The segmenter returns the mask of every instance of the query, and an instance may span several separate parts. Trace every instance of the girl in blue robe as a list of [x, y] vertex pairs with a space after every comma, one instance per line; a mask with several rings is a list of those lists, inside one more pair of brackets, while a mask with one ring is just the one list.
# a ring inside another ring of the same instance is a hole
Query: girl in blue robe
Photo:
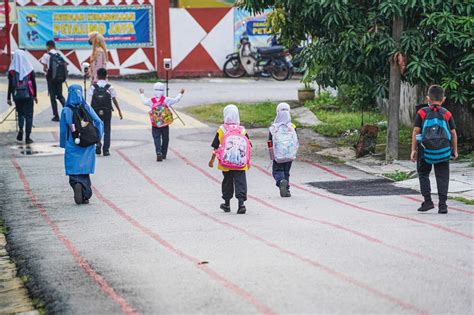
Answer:
[[68, 87], [68, 96], [61, 113], [60, 126], [60, 147], [65, 149], [64, 161], [65, 165], [65, 172], [69, 177], [69, 182], [74, 191], [74, 199], [77, 204], [87, 204], [92, 195], [91, 183], [89, 174], [94, 174], [95, 170], [95, 145], [91, 145], [87, 147], [81, 147], [74, 143], [71, 130], [71, 126], [73, 123], [73, 112], [72, 108], [80, 106], [84, 106], [92, 120], [97, 131], [100, 140], [103, 133], [103, 124], [101, 120], [92, 108], [86, 102], [83, 96], [83, 91], [81, 85], [74, 84]]

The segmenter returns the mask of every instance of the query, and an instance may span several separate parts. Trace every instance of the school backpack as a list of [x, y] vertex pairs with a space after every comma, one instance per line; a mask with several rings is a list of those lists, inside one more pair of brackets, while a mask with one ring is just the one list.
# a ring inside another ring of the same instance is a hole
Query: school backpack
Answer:
[[110, 92], [109, 93], [110, 84], [106, 84], [104, 87], [100, 87], [97, 83], [93, 84], [94, 89], [92, 97], [91, 104], [92, 107], [96, 112], [100, 110], [112, 110], [112, 98]]
[[421, 144], [423, 148], [423, 153], [425, 161], [430, 164], [435, 164], [447, 161], [449, 161], [451, 156], [451, 133], [448, 124], [449, 119], [448, 118], [449, 112], [445, 109], [441, 107], [425, 107], [419, 111], [423, 121], [422, 127]]
[[251, 151], [251, 145], [249, 139], [246, 137], [244, 128], [238, 125], [228, 125], [226, 124], [220, 127], [224, 133], [221, 143], [215, 153], [221, 165], [222, 166], [231, 170], [238, 170], [250, 165]]
[[159, 99], [155, 97], [151, 98], [152, 104], [151, 110], [150, 110], [149, 114], [152, 125], [154, 127], [160, 128], [165, 127], [173, 123], [173, 115], [169, 107], [165, 102], [165, 97], [161, 96]]
[[58, 83], [62, 83], [66, 81], [67, 75], [68, 74], [66, 61], [65, 61], [59, 53], [48, 53], [50, 56], [48, 72], [48, 76], [51, 80], [53, 82]]
[[71, 128], [72, 135], [75, 143], [81, 147], [87, 147], [95, 144], [99, 142], [98, 133], [88, 112], [82, 104], [78, 106], [69, 106], [73, 113], [72, 117], [74, 127]]
[[290, 125], [281, 125], [273, 131], [272, 135], [274, 158], [277, 163], [283, 163], [292, 161], [296, 159], [296, 155], [299, 147], [299, 143], [297, 135], [295, 129]]
[[34, 91], [33, 93], [32, 83], [30, 79], [30, 75], [29, 74], [25, 76], [22, 80], [19, 80], [19, 74], [15, 71], [13, 71], [13, 83], [14, 87], [13, 98], [14, 102], [21, 102], [29, 100], [33, 97]]

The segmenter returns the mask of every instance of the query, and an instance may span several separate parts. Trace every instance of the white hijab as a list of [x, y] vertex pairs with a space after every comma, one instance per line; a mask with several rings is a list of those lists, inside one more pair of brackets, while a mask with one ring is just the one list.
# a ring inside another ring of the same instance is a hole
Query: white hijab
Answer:
[[27, 58], [26, 53], [22, 50], [16, 50], [13, 54], [12, 62], [11, 63], [9, 69], [9, 71], [13, 70], [19, 73], [19, 79], [21, 80], [26, 76], [33, 71], [33, 67]]
[[155, 97], [159, 98], [164, 95], [165, 87], [164, 83], [158, 82], [154, 84], [153, 88]]
[[272, 123], [272, 127], [275, 131], [279, 126], [283, 125], [287, 125], [291, 124], [290, 106], [286, 103], [279, 103], [276, 110], [277, 114], [275, 118], [273, 125]]
[[230, 104], [225, 107], [223, 111], [224, 119], [224, 124], [231, 124], [240, 125], [240, 122], [239, 111], [236, 105]]

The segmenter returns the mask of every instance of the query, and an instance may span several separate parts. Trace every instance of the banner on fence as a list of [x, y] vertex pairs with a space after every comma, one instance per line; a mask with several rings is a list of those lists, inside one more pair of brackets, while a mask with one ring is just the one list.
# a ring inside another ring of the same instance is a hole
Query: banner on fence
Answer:
[[31, 49], [44, 49], [46, 41], [51, 40], [55, 41], [59, 49], [91, 48], [88, 42], [88, 34], [93, 31], [97, 31], [104, 35], [108, 47], [115, 48], [125, 48], [148, 47], [153, 46], [153, 26], [152, 7], [148, 5], [139, 6], [117, 6], [65, 7], [50, 6], [36, 7], [22, 7], [18, 9], [19, 44], [20, 48]]
[[266, 25], [266, 19], [268, 14], [272, 10], [266, 10], [262, 13], [258, 15], [251, 15], [248, 11], [240, 9], [234, 9], [234, 43], [236, 50], [240, 40], [241, 35], [247, 35], [253, 47], [268, 47], [271, 39], [271, 35], [268, 31]]

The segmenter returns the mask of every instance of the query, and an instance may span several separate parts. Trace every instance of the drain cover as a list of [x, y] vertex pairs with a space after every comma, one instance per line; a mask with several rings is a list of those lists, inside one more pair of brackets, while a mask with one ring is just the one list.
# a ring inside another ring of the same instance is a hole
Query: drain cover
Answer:
[[375, 196], [398, 195], [420, 194], [417, 191], [409, 188], [399, 187], [395, 186], [393, 182], [387, 179], [381, 178], [375, 179], [351, 180], [318, 182], [310, 182], [309, 185], [326, 190], [332, 193], [341, 195], [352, 196]]

